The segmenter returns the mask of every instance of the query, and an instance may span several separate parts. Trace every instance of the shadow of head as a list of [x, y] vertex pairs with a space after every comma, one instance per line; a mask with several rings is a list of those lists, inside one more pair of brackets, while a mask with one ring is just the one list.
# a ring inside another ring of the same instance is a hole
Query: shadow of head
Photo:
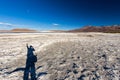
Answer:
[[32, 44], [31, 46], [30, 44], [30, 48], [33, 48]]

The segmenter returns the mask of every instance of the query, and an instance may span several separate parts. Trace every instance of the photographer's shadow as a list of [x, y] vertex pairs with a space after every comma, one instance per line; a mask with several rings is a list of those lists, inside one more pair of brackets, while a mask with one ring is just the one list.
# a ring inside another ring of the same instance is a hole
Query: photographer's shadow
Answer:
[[28, 43], [26, 47], [27, 47], [27, 53], [26, 66], [24, 72], [23, 80], [29, 80], [29, 74], [30, 72], [31, 80], [36, 80], [36, 75], [35, 64], [37, 61], [37, 56], [35, 55], [34, 54], [35, 49], [34, 49], [32, 45], [28, 46]]
[[[41, 68], [43, 67], [41, 66], [37, 66], [39, 67], [35, 68], [35, 64], [37, 61], [37, 55], [34, 54], [35, 49], [34, 49], [32, 45], [28, 46], [27, 44], [26, 48], [27, 46], [27, 55], [25, 68], [23, 67], [16, 68], [15, 70], [9, 72], [5, 72], [5, 74], [11, 74], [15, 72], [22, 71], [24, 72], [23, 76], [23, 80], [33, 80], [37, 80], [38, 77], [45, 75], [47, 75], [47, 72], [41, 72], [36, 75], [36, 70], [40, 69]], [[31, 78], [32, 79], [29, 79], [29, 73]]]

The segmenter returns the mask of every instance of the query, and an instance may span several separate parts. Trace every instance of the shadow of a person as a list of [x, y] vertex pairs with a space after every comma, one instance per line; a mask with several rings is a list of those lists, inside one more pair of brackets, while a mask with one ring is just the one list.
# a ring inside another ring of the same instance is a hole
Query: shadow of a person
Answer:
[[35, 51], [35, 50], [32, 45], [28, 46], [28, 44], [26, 45], [27, 49], [27, 53], [26, 66], [24, 72], [23, 80], [29, 80], [29, 73], [30, 71], [31, 80], [37, 80], [36, 77], [35, 63], [36, 62], [38, 61], [36, 60], [34, 60], [34, 56], [35, 56], [33, 52]]

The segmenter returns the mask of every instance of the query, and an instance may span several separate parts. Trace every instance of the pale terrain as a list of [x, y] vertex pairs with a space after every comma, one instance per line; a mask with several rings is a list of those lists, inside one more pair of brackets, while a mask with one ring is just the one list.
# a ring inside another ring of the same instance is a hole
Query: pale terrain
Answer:
[[[0, 80], [22, 80], [23, 76], [23, 70], [25, 66], [26, 58], [27, 51], [26, 44], [27, 43], [35, 48], [35, 54], [37, 54], [38, 60], [36, 64], [36, 66], [37, 80], [120, 80], [120, 34], [100, 33], [3, 33], [1, 34], [0, 35]], [[17, 71], [13, 71], [16, 69], [21, 69]]]

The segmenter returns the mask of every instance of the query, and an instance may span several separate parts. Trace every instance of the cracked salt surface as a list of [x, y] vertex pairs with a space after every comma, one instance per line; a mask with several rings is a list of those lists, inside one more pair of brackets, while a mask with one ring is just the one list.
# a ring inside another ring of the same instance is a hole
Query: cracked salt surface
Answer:
[[100, 80], [119, 80], [120, 78], [119, 76], [120, 72], [120, 34], [92, 33], [26, 33], [22, 34], [18, 33], [13, 33], [11, 34], [0, 34], [0, 80], [22, 80], [23, 72], [24, 71], [13, 72], [15, 73], [7, 74], [5, 73], [16, 69], [17, 68], [25, 67], [26, 53], [27, 55], [26, 43], [30, 44], [28, 45], [33, 45], [36, 51], [34, 52], [36, 53], [38, 58], [38, 63], [37, 61], [36, 66], [37, 70], [36, 71], [38, 80], [89, 80], [95, 79]]

